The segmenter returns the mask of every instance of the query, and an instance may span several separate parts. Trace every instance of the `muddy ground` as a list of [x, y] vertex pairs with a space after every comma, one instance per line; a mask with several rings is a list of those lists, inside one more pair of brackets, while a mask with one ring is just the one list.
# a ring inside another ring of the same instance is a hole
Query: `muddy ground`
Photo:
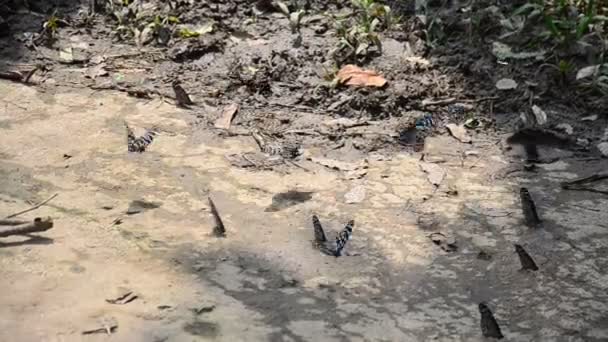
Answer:
[[[557, 82], [549, 72], [540, 76], [533, 87], [500, 92], [493, 86], [498, 79], [509, 76], [524, 85], [535, 66], [516, 61], [506, 67], [488, 52], [490, 44], [452, 38], [432, 48], [415, 27], [410, 6], [400, 7], [405, 21], [383, 35], [383, 53], [360, 63], [383, 74], [390, 83], [383, 90], [333, 88], [323, 80], [323, 67], [332, 65], [327, 53], [337, 41], [326, 18], [313, 16], [324, 11], [348, 11], [343, 2], [312, 2], [310, 15], [304, 16], [299, 46], [286, 18], [274, 11], [255, 14], [245, 1], [218, 1], [215, 8], [202, 1], [177, 12], [184, 23], [201, 25], [212, 19], [219, 29], [194, 41], [173, 37], [166, 47], [150, 43], [142, 47], [114, 36], [115, 23], [103, 13], [92, 17], [92, 22], [80, 23], [87, 7], [57, 5], [72, 25], [59, 29], [59, 39], [50, 46], [30, 46], [19, 34], [36, 31], [50, 6], [33, 2], [29, 11], [14, 5], [6, 15], [12, 33], [1, 40], [3, 66], [27, 70], [33, 64], [43, 64], [28, 84], [0, 80], [0, 213], [6, 217], [58, 193], [56, 199], [21, 217], [51, 216], [56, 226], [41, 234], [0, 238], [0, 340], [239, 341], [482, 341], [478, 303], [488, 302], [507, 341], [602, 341], [608, 339], [608, 239], [605, 193], [562, 190], [559, 183], [606, 170], [607, 163], [594, 148], [606, 128], [605, 103], [594, 93], [581, 93]], [[518, 124], [519, 114], [529, 110], [530, 97], [548, 113], [548, 126], [570, 123], [574, 137], [588, 139], [588, 146], [539, 147], [541, 163], [524, 168], [525, 153], [520, 146], [509, 146], [504, 140]], [[242, 155], [259, 157], [259, 147], [249, 133], [255, 128], [265, 130], [281, 142], [298, 141], [304, 152], [289, 164], [243, 163]], [[318, 214], [330, 238], [354, 218], [354, 234], [342, 257], [326, 256], [312, 246], [312, 214]], [[435, 125], [420, 151], [399, 143], [400, 126], [421, 114], [433, 114]], [[127, 153], [124, 120], [139, 133], [153, 127], [159, 134], [144, 153]], [[535, 230], [524, 225], [518, 188], [529, 188], [544, 224]], [[468, 131], [473, 142], [464, 144], [447, 133], [445, 124], [476, 118], [485, 125]], [[176, 107], [170, 83], [177, 77], [196, 103], [189, 109]], [[210, 235], [214, 224], [206, 197], [212, 196], [228, 230], [225, 239]], [[232, 103], [240, 106], [229, 131], [213, 127], [224, 108]], [[513, 243], [523, 245], [539, 266], [539, 271], [522, 271]], [[58, 53], [66, 43], [85, 55], [81, 61], [61, 62]], [[433, 186], [423, 168], [446, 172]], [[277, 200], [277, 194], [300, 191], [299, 201]], [[442, 233], [452, 244], [434, 244], [435, 233]], [[131, 291], [131, 302], [109, 303]], [[136, 209], [132, 201], [146, 201], [151, 208]], [[444, 106], [427, 103], [455, 97]], [[579, 119], [594, 114], [600, 117], [591, 123]], [[244, 70], [255, 70], [253, 77], [243, 79]]]

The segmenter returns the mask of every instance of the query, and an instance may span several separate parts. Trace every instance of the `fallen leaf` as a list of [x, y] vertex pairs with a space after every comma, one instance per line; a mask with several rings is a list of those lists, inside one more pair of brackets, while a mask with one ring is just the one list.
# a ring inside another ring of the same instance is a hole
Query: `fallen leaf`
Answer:
[[598, 119], [598, 115], [591, 115], [589, 116], [588, 116], [581, 118], [581, 121], [594, 121]]
[[429, 66], [430, 65], [430, 61], [424, 58], [417, 56], [407, 56], [409, 57], [405, 57], [404, 60], [405, 61], [413, 65]]
[[446, 171], [442, 168], [436, 164], [432, 163], [423, 162], [419, 162], [419, 166], [423, 172], [427, 173], [427, 178], [430, 183], [438, 187], [446, 176]]
[[107, 66], [105, 62], [100, 64], [96, 65], [86, 69], [86, 73], [85, 76], [92, 79], [99, 77], [108, 76], [108, 71], [104, 68]]
[[217, 119], [214, 125], [217, 128], [228, 130], [229, 129], [234, 116], [238, 110], [240, 105], [236, 104], [230, 104], [223, 109], [221, 117]]
[[348, 64], [350, 65], [346, 65], [340, 69], [337, 75], [338, 81], [342, 84], [353, 86], [358, 86], [381, 87], [385, 86], [387, 82], [382, 76], [378, 75], [375, 71], [369, 70], [364, 70], [354, 65]]
[[503, 43], [497, 42], [493, 42], [492, 49], [492, 54], [497, 57], [498, 60], [515, 59], [526, 59], [531, 58], [542, 59], [545, 52], [541, 50], [542, 51], [530, 52], [513, 52], [510, 46]]
[[601, 152], [604, 157], [608, 157], [608, 142], [603, 142], [599, 144], [598, 143], [597, 147], [600, 152]]
[[446, 127], [451, 135], [457, 139], [458, 140], [464, 143], [471, 143], [472, 139], [468, 134], [464, 125], [448, 124], [447, 123]]
[[556, 128], [565, 132], [566, 134], [571, 135], [572, 135], [574, 131], [573, 127], [569, 124], [565, 123], [561, 123], [557, 125], [556, 124]]
[[348, 192], [344, 195], [345, 203], [350, 204], [359, 203], [363, 201], [365, 199], [366, 193], [365, 187], [361, 184], [355, 186]]
[[518, 84], [512, 79], [504, 78], [499, 80], [498, 80], [495, 85], [497, 89], [502, 90], [507, 90], [516, 89]]
[[577, 72], [576, 76], [576, 80], [578, 80], [597, 75], [599, 72], [601, 65], [591, 65], [593, 66], [589, 66], [582, 68]]
[[59, 53], [59, 61], [62, 63], [70, 64], [74, 62], [73, 50], [72, 47], [66, 47], [68, 48], [61, 49]]
[[365, 121], [363, 121], [346, 118], [339, 118], [337, 119], [331, 119], [323, 122], [322, 124], [325, 126], [332, 128], [349, 128], [361, 125], [364, 125], [369, 124]]
[[536, 105], [533, 105], [532, 107], [532, 111], [534, 115], [536, 120], [536, 124], [540, 125], [544, 125], [547, 121], [547, 115], [541, 108]]

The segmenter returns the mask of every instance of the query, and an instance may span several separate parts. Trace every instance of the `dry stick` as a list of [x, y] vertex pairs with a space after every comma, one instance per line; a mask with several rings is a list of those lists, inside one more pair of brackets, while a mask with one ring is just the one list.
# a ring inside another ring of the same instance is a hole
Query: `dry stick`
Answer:
[[50, 197], [42, 202], [28, 209], [6, 216], [5, 218], [11, 218], [37, 209], [43, 205], [47, 203], [53, 199], [57, 196], [58, 196], [58, 193], [56, 193]]
[[0, 219], [0, 225], [4, 225], [13, 226], [24, 224], [29, 222], [30, 221], [16, 220], [8, 220]]
[[4, 228], [0, 229], [0, 237], [6, 237], [12, 235], [22, 235], [35, 232], [40, 232], [48, 230], [53, 227], [53, 223], [52, 218], [48, 217], [43, 219], [41, 218], [36, 218], [31, 222], [26, 223], [17, 225], [14, 225], [9, 228]]
[[572, 181], [562, 182], [561, 185], [562, 189], [594, 192], [604, 194], [608, 194], [608, 191], [599, 190], [591, 188], [581, 186], [582, 184], [594, 182], [608, 178], [608, 173], [599, 173], [590, 176], [578, 179]]

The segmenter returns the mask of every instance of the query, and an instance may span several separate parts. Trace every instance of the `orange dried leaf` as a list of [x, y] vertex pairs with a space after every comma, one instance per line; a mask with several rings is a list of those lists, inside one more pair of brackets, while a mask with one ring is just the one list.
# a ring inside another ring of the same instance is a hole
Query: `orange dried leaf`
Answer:
[[346, 65], [339, 70], [337, 77], [340, 83], [351, 86], [383, 87], [388, 82], [382, 76], [378, 75], [375, 71], [369, 70], [364, 70], [354, 65], [348, 64], [350, 65]]

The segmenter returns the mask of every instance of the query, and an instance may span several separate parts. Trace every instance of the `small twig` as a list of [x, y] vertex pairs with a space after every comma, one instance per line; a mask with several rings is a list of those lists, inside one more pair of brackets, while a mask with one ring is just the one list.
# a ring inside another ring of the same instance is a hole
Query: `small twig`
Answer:
[[479, 212], [470, 207], [465, 204], [464, 207], [468, 209], [474, 213], [480, 215], [490, 217], [507, 217], [512, 215], [513, 214], [512, 212], [508, 212], [504, 214], [498, 215], [494, 215], [486, 213]]
[[460, 100], [457, 102], [473, 103], [477, 103], [481, 102], [498, 100], [500, 98], [497, 96], [489, 96], [491, 97], [487, 97], [476, 99], [468, 99]]
[[13, 226], [24, 224], [29, 222], [30, 221], [16, 220], [10, 220], [0, 219], [0, 225]]
[[562, 182], [560, 187], [565, 190], [581, 191], [585, 191], [599, 193], [608, 195], [608, 191], [601, 190], [580, 186], [583, 184], [595, 182], [601, 180], [608, 178], [608, 173], [599, 173], [586, 177], [577, 179], [572, 181]]
[[425, 99], [421, 102], [423, 107], [430, 106], [439, 106], [448, 105], [456, 102], [458, 100], [455, 98], [449, 98], [445, 99], [434, 100], [430, 99]]
[[43, 205], [47, 203], [53, 199], [57, 196], [58, 196], [58, 193], [56, 193], [50, 197], [42, 202], [39, 203], [32, 207], [27, 209], [20, 212], [15, 213], [7, 216], [4, 218], [10, 218], [15, 217], [20, 215], [37, 209]]
[[33, 75], [38, 69], [37, 65], [36, 67], [29, 71], [23, 79], [23, 83], [24, 83], [28, 84], [30, 80]]
[[0, 79], [4, 79], [20, 82], [23, 80], [23, 76], [20, 72], [14, 71], [0, 71]]
[[13, 235], [22, 235], [35, 232], [40, 232], [48, 230], [53, 227], [53, 223], [52, 218], [48, 217], [43, 219], [41, 218], [35, 218], [32, 222], [28, 222], [16, 225], [11, 225], [11, 228], [6, 228], [0, 229], [0, 237], [5, 237]]
[[290, 160], [285, 160], [289, 163], [305, 171], [314, 173], [313, 171], [309, 170], [309, 169], [302, 166], [295, 162]]

